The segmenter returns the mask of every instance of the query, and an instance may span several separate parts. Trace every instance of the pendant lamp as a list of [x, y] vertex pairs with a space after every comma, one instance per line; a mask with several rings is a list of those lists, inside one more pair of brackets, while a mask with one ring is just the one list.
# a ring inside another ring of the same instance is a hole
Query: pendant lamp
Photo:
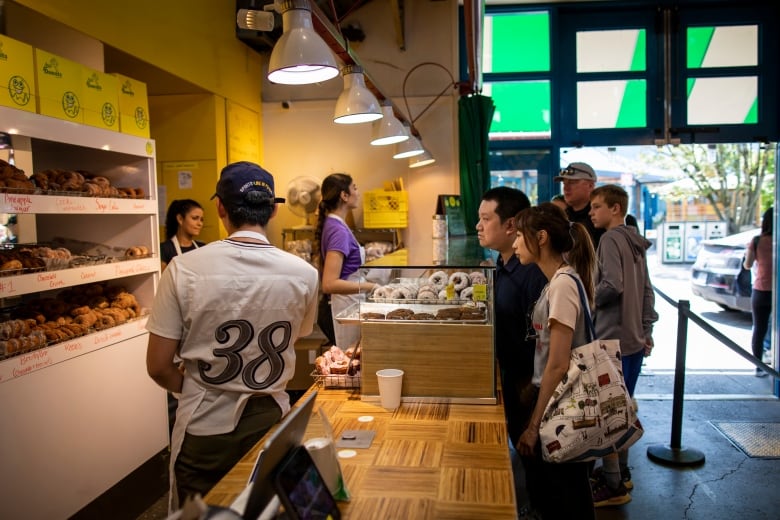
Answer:
[[356, 65], [346, 65], [342, 70], [344, 81], [344, 89], [337, 100], [334, 115], [334, 122], [341, 124], [354, 124], [374, 121], [382, 118], [382, 112], [378, 100], [365, 85], [362, 66]]
[[270, 57], [268, 78], [271, 82], [280, 84], [299, 85], [322, 82], [337, 76], [339, 72], [335, 57], [325, 42], [314, 30], [309, 0], [284, 0], [279, 6], [283, 23], [283, 34], [274, 46]]
[[399, 159], [413, 157], [424, 153], [424, 150], [419, 139], [413, 135], [409, 126], [404, 124], [405, 131], [409, 137], [409, 139], [405, 141], [396, 144], [395, 153], [393, 156], [394, 159]]
[[410, 137], [404, 132], [404, 128], [401, 122], [395, 117], [392, 105], [388, 100], [382, 101], [382, 111], [383, 115], [382, 119], [372, 122], [372, 139], [370, 144], [376, 146], [381, 146], [393, 144], [407, 140]]
[[409, 168], [417, 168], [429, 165], [435, 162], [435, 159], [430, 152], [426, 149], [424, 149], [423, 153], [409, 158]]

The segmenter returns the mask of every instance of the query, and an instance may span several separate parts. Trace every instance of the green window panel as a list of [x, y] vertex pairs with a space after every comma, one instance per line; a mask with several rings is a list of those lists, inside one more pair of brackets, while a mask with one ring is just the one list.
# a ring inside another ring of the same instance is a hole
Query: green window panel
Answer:
[[550, 81], [522, 81], [514, 82], [484, 83], [483, 94], [491, 97], [496, 107], [490, 130], [490, 134], [510, 134], [520, 138], [522, 134], [537, 137], [541, 134], [549, 137], [551, 129], [550, 112], [551, 102]]
[[758, 27], [754, 25], [742, 25], [740, 26], [694, 27], [687, 28], [687, 49], [686, 64], [689, 69], [746, 66], [756, 66], [758, 62]]
[[550, 70], [550, 25], [548, 12], [524, 12], [520, 13], [486, 15], [484, 21], [483, 54], [483, 72], [488, 73], [515, 72], [542, 72]]
[[581, 31], [576, 33], [576, 65], [578, 73], [634, 71], [646, 71], [646, 29], [628, 29], [626, 30], [590, 31]]
[[640, 128], [647, 126], [647, 86], [645, 80], [614, 80], [610, 81], [577, 82], [577, 128], [582, 129]]
[[687, 101], [687, 121], [689, 125], [728, 124], [758, 124], [758, 78], [754, 75], [744, 77], [694, 78], [688, 78], [687, 85], [688, 96]]

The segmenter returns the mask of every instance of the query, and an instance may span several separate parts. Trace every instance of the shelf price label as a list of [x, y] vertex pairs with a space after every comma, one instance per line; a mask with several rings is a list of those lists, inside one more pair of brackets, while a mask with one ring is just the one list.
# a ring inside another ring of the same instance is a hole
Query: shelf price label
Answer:
[[100, 212], [104, 212], [115, 211], [119, 210], [119, 206], [116, 200], [110, 199], [99, 198], [95, 198], [94, 201], [95, 201], [96, 209]]
[[6, 296], [15, 294], [17, 292], [14, 286], [13, 279], [9, 278], [6, 279], [0, 278], [0, 295]]
[[13, 194], [9, 193], [3, 193], [3, 200], [4, 205], [3, 209], [5, 213], [28, 213], [32, 205], [32, 199], [30, 195]]
[[58, 198], [55, 201], [55, 205], [58, 211], [65, 213], [82, 212], [86, 210], [86, 205], [83, 199], [72, 198], [68, 197]]

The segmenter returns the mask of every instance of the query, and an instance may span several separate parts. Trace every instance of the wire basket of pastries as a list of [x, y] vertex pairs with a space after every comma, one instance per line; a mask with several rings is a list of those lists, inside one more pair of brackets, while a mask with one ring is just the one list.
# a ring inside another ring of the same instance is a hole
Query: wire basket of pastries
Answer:
[[326, 388], [360, 388], [361, 384], [360, 357], [360, 348], [359, 344], [353, 347], [343, 350], [336, 346], [332, 346], [315, 359], [315, 369], [311, 374], [317, 384]]

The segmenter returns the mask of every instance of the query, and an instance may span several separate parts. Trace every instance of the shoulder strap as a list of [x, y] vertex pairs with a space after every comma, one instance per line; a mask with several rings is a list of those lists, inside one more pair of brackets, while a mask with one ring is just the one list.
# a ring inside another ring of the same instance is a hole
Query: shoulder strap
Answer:
[[569, 273], [564, 273], [572, 278], [577, 286], [583, 311], [586, 328], [586, 336], [589, 343], [596, 339], [595, 328], [591, 316], [588, 303], [585, 294], [584, 288], [579, 278]]

